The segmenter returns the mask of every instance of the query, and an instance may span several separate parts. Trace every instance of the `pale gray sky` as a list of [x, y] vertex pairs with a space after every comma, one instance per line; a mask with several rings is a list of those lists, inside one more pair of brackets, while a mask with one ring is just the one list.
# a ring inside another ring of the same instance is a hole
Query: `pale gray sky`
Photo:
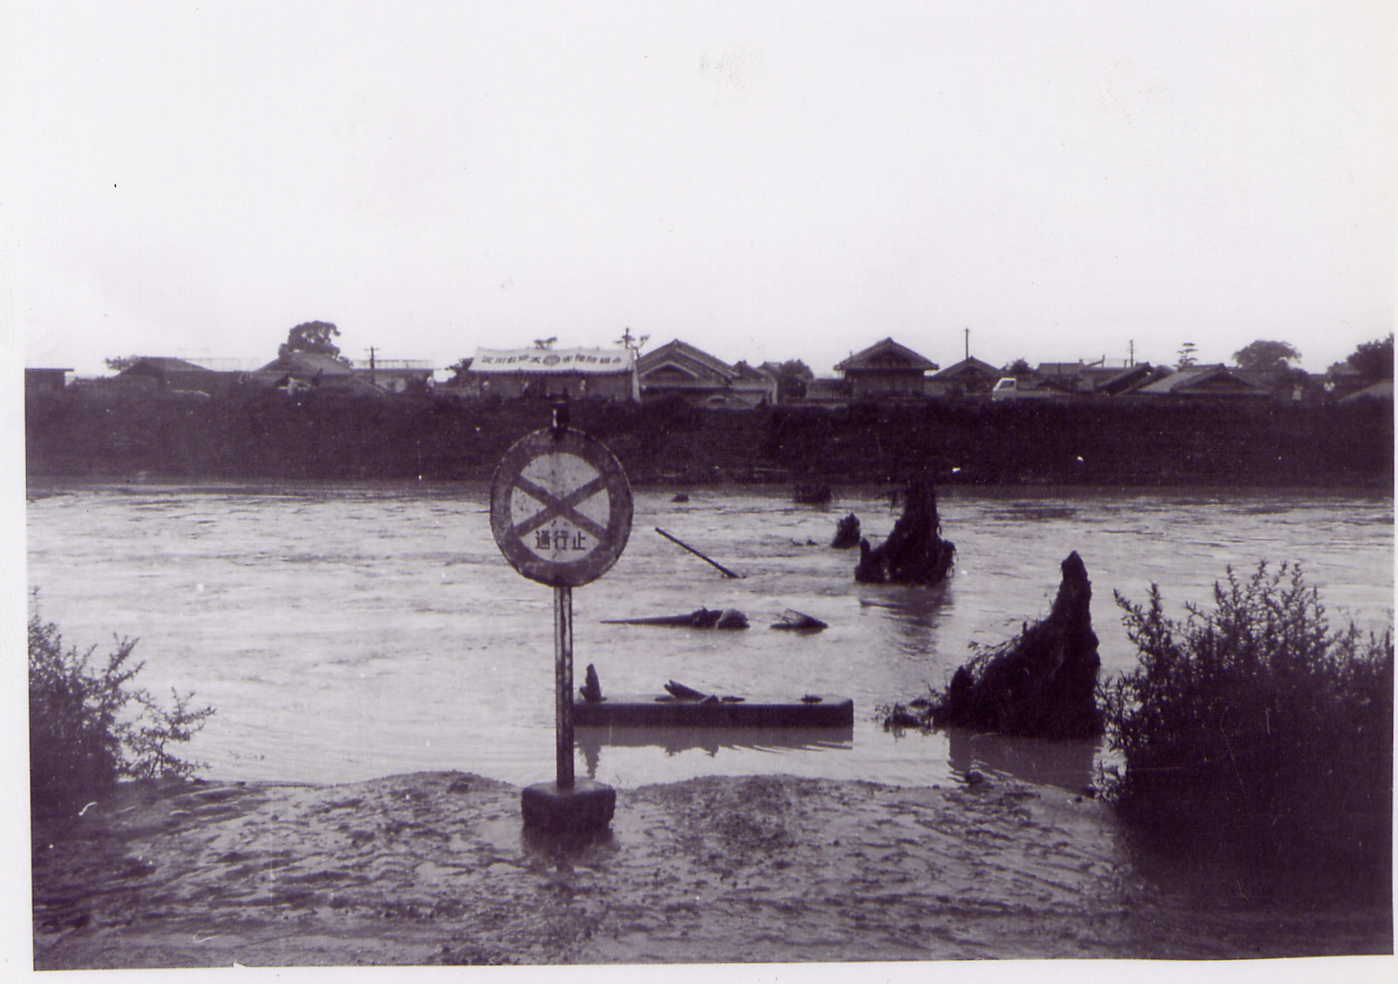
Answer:
[[103, 357], [130, 353], [270, 359], [293, 323], [335, 321], [346, 356], [454, 360], [479, 346], [509, 347], [556, 335], [560, 345], [606, 345], [628, 325], [657, 344], [678, 336], [729, 361], [802, 358], [822, 375], [847, 353], [890, 335], [946, 366], [960, 357], [967, 327], [973, 353], [993, 363], [1103, 357], [1172, 361], [1185, 340], [1216, 362], [1257, 337], [1291, 341], [1316, 371], [1394, 328], [1396, 9], [1392, 2], [1064, 2], [418, 3], [239, 2], [73, 3], [12, 3], [11, 101], [13, 305], [27, 363], [100, 371]]

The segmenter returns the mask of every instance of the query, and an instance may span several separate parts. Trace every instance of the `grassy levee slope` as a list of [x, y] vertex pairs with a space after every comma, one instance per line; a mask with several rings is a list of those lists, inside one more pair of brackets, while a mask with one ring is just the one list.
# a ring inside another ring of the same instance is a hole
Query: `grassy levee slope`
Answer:
[[[1393, 419], [1391, 402], [1336, 406], [1118, 398], [1058, 403], [947, 401], [895, 406], [859, 405], [837, 410], [779, 407], [748, 411], [704, 410], [673, 401], [637, 406], [584, 401], [572, 405], [572, 423], [613, 448], [634, 481], [701, 482], [822, 479], [835, 483], [899, 481], [926, 468], [941, 482], [1158, 485], [1237, 484], [1393, 487]], [[314, 393], [294, 401], [268, 392], [194, 402], [176, 397], [72, 391], [28, 399], [26, 409], [27, 468], [30, 475], [320, 479], [487, 479], [510, 442], [551, 420], [546, 401], [466, 402], [431, 396], [365, 399]]]

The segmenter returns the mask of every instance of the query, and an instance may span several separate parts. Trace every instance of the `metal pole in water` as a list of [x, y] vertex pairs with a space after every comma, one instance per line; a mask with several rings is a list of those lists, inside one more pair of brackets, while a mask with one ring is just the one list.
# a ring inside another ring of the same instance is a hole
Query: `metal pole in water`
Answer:
[[556, 654], [556, 739], [557, 785], [562, 791], [574, 788], [574, 739], [572, 698], [573, 684], [573, 640], [571, 586], [557, 586], [555, 590], [555, 632]]

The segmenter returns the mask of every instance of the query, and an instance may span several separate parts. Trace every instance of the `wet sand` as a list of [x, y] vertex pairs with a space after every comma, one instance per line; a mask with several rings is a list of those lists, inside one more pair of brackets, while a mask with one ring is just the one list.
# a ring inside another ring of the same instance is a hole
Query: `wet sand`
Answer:
[[515, 786], [463, 773], [421, 773], [335, 786], [200, 782], [126, 785], [76, 818], [35, 825], [34, 942], [36, 969], [242, 966], [868, 961], [992, 958], [1211, 958], [1392, 953], [1391, 923], [1387, 909], [1322, 913], [1231, 908], [1163, 897], [1137, 877], [1107, 806], [1069, 792], [988, 781], [952, 788], [913, 788], [775, 776], [706, 778], [620, 790], [611, 832], [585, 842], [561, 842], [524, 834]]

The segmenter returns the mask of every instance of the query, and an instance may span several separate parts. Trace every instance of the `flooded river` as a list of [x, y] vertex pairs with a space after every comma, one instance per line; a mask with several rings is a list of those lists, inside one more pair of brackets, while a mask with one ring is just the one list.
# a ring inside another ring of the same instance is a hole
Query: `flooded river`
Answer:
[[[675, 489], [636, 491], [634, 530], [625, 554], [604, 578], [574, 591], [577, 679], [593, 663], [608, 694], [657, 693], [668, 679], [724, 693], [795, 698], [809, 692], [850, 695], [857, 709], [852, 731], [794, 733], [578, 729], [577, 772], [623, 787], [706, 774], [771, 772], [911, 784], [946, 782], [970, 766], [1073, 788], [1089, 782], [1095, 744], [1016, 741], [959, 732], [894, 737], [874, 722], [875, 707], [942, 684], [974, 643], [994, 645], [1048, 612], [1066, 553], [1078, 549], [1094, 582], [1093, 617], [1107, 673], [1134, 663], [1112, 596], [1114, 588], [1139, 601], [1156, 581], [1173, 615], [1188, 601], [1205, 602], [1228, 564], [1246, 573], [1259, 561], [1301, 559], [1334, 619], [1383, 630], [1393, 622], [1393, 505], [1391, 495], [1206, 490], [946, 489], [941, 502], [944, 533], [959, 548], [953, 579], [936, 589], [859, 585], [851, 577], [856, 553], [828, 548], [837, 518], [853, 510], [876, 539], [895, 521], [885, 489], [840, 489], [829, 507], [796, 505], [788, 488], [688, 489], [688, 503], [671, 502]], [[43, 481], [30, 483], [27, 515], [29, 582], [40, 589], [41, 610], [75, 645], [108, 647], [113, 634], [140, 637], [141, 683], [158, 694], [177, 686], [219, 709], [187, 752], [214, 778], [334, 782], [428, 769], [462, 769], [521, 784], [554, 778], [552, 590], [516, 575], [497, 550], [489, 528], [487, 488], [460, 484], [91, 484]], [[723, 632], [601, 624], [603, 619], [686, 612], [701, 606], [739, 608], [752, 620], [747, 631]], [[830, 629], [802, 638], [767, 628], [788, 607], [819, 616]], [[664, 528], [746, 576], [734, 581], [656, 534]]]

